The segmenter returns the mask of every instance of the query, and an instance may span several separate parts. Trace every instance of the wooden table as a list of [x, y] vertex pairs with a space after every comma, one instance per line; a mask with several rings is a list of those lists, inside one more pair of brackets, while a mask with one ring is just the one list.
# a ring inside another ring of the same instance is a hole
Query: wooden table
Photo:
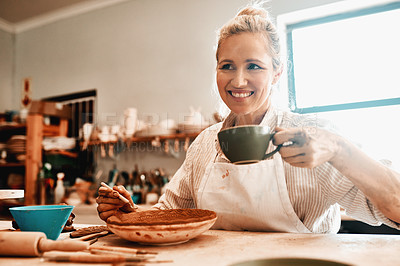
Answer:
[[[265, 233], [259, 232], [209, 230], [201, 235], [183, 244], [164, 246], [144, 246], [121, 239], [112, 234], [99, 239], [94, 245], [108, 245], [139, 248], [145, 250], [158, 252], [156, 260], [173, 260], [173, 263], [151, 264], [147, 265], [186, 265], [205, 265], [210, 266], [227, 265], [246, 260], [268, 258], [309, 258], [331, 260], [357, 265], [400, 265], [400, 235], [378, 235], [356, 234], [332, 234], [328, 235], [320, 234]], [[0, 257], [0, 265], [79, 265], [68, 263], [51, 263], [39, 258], [12, 258]], [[10, 228], [11, 222], [0, 221], [0, 229]]]

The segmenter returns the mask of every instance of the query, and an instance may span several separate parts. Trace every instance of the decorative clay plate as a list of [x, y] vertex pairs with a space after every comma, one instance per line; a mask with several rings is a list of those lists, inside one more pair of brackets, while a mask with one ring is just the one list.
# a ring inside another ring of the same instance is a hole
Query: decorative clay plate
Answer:
[[108, 228], [115, 234], [124, 239], [142, 244], [154, 245], [173, 244], [183, 243], [201, 234], [209, 229], [215, 222], [217, 218], [216, 213], [212, 211], [199, 209], [173, 209], [171, 210], [153, 210], [131, 213], [121, 219], [114, 217], [110, 217], [107, 221]]

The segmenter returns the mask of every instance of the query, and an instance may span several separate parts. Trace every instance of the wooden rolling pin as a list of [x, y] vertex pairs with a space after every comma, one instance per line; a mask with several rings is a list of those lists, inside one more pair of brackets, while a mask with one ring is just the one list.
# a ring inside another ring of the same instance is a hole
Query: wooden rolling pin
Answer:
[[0, 255], [11, 256], [40, 256], [43, 252], [56, 250], [59, 251], [77, 251], [88, 250], [89, 246], [89, 243], [81, 241], [71, 240], [65, 240], [55, 241], [47, 239], [45, 234], [41, 232], [0, 232]]

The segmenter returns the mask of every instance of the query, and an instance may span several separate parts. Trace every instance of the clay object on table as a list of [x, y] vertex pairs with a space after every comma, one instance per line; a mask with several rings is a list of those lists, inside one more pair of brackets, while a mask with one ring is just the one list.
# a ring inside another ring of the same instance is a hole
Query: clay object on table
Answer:
[[112, 216], [106, 222], [110, 224], [121, 225], [165, 225], [180, 224], [184, 224], [203, 221], [212, 219], [216, 217], [216, 213], [212, 211], [200, 209], [173, 209], [169, 210], [152, 210], [140, 212], [133, 212], [128, 215], [120, 217]]
[[107, 220], [107, 226], [115, 234], [124, 239], [142, 244], [159, 245], [183, 243], [207, 231], [215, 222], [217, 218], [216, 213], [208, 210], [194, 209], [176, 209], [174, 210], [152, 210], [141, 212], [133, 212], [128, 215], [112, 216]]
[[87, 227], [78, 229], [75, 231], [70, 233], [70, 237], [72, 238], [76, 238], [88, 235], [105, 231], [109, 231], [107, 227], [108, 226], [91, 226]]

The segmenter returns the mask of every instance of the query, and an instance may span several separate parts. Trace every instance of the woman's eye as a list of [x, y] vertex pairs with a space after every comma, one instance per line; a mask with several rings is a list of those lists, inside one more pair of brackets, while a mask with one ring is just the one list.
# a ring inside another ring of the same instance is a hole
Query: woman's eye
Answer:
[[250, 64], [248, 67], [248, 69], [252, 69], [251, 70], [253, 69], [255, 70], [259, 69], [263, 69], [261, 67], [256, 64]]
[[230, 64], [225, 64], [221, 66], [220, 69], [227, 70], [229, 70], [233, 69], [232, 65]]

